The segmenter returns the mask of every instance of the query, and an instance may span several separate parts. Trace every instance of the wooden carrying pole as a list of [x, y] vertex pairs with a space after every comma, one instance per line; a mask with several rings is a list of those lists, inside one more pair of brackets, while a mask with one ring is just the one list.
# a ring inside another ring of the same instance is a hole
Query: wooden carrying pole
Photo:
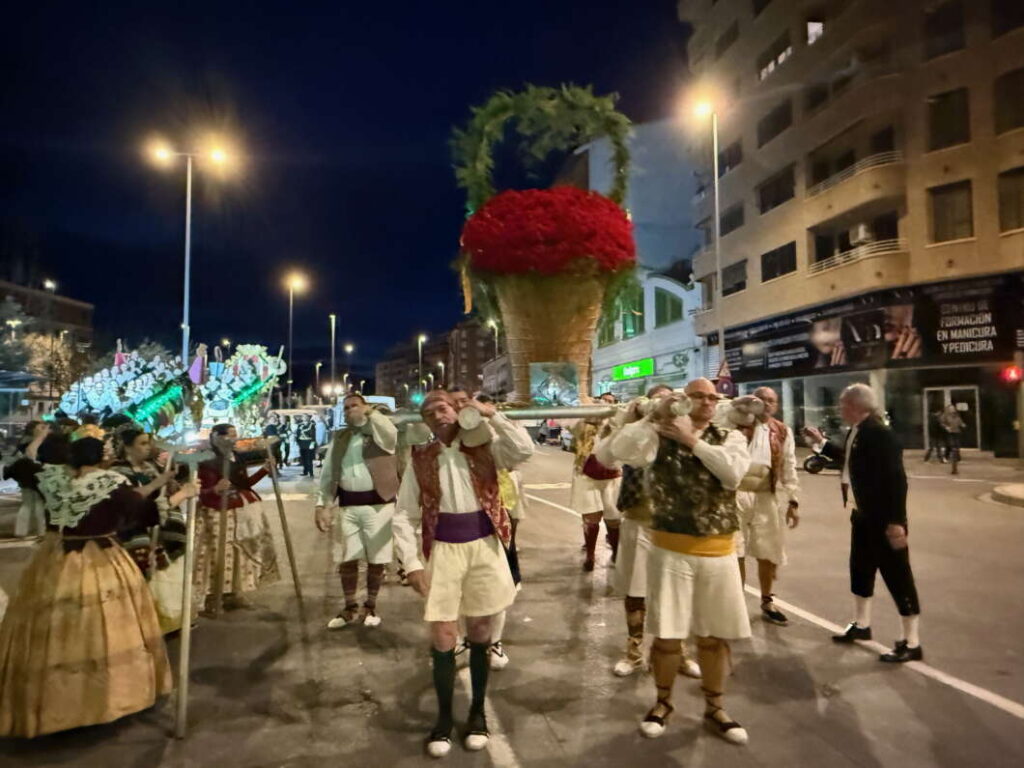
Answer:
[[271, 444], [267, 440], [266, 449], [271, 479], [288, 557], [296, 595], [299, 602], [300, 614], [303, 610], [302, 595], [300, 582], [292, 540], [283, 501], [280, 490], [276, 464], [271, 451]]
[[[519, 408], [515, 408], [504, 410], [499, 409], [499, 413], [512, 420], [528, 420], [554, 418], [575, 419], [584, 419], [605, 418], [613, 416], [626, 406], [601, 405], [599, 406], [555, 406]], [[422, 422], [422, 418], [419, 413], [402, 413], [387, 417], [398, 426], [405, 424]]]
[[[217, 556], [214, 574], [214, 585], [213, 618], [219, 618], [223, 608], [222, 604], [224, 591], [224, 573], [226, 569], [227, 539], [227, 520], [228, 516], [227, 507], [230, 489], [221, 492], [220, 496], [218, 522]], [[221, 467], [221, 478], [230, 481], [231, 453], [225, 453]]]

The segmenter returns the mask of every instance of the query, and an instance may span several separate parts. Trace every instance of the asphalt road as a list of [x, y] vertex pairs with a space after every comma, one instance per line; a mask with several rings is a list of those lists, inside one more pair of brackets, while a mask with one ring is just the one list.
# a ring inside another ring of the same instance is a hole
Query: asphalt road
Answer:
[[[788, 628], [762, 624], [751, 595], [753, 640], [735, 645], [728, 709], [751, 733], [749, 747], [732, 747], [700, 728], [701, 701], [696, 682], [680, 678], [669, 733], [655, 743], [640, 738], [635, 726], [654, 698], [649, 676], [620, 680], [609, 672], [624, 643], [623, 602], [610, 595], [606, 552], [592, 575], [580, 571], [580, 520], [567, 509], [569, 455], [544, 447], [524, 471], [531, 511], [520, 529], [525, 587], [509, 616], [505, 639], [512, 665], [491, 677], [492, 743], [485, 753], [469, 754], [457, 746], [443, 763], [453, 766], [845, 766], [1016, 766], [1024, 762], [1024, 670], [1021, 663], [1024, 609], [1017, 592], [1024, 581], [1024, 512], [983, 499], [994, 484], [1021, 478], [1009, 464], [967, 459], [959, 479], [908, 455], [912, 559], [921, 594], [924, 664], [893, 668], [876, 661], [877, 648], [832, 646], [828, 626], [849, 620], [846, 566], [848, 528], [834, 475], [804, 476], [803, 521], [790, 538], [790, 559], [776, 593], [793, 607]], [[0, 742], [0, 766], [193, 766], [293, 768], [332, 765], [423, 766], [422, 740], [433, 720], [434, 705], [421, 600], [391, 581], [379, 599], [383, 625], [327, 632], [323, 625], [339, 608], [340, 586], [330, 566], [327, 542], [310, 525], [309, 481], [285, 482], [286, 509], [296, 545], [305, 600], [300, 607], [288, 578], [256, 595], [259, 608], [200, 623], [194, 637], [189, 738], [171, 740], [172, 701], [114, 724], [22, 742]], [[0, 546], [0, 587], [11, 593], [31, 551], [25, 546]], [[874, 622], [875, 638], [886, 644], [898, 634], [896, 612], [880, 582]], [[468, 706], [468, 672], [463, 672], [457, 712]]]

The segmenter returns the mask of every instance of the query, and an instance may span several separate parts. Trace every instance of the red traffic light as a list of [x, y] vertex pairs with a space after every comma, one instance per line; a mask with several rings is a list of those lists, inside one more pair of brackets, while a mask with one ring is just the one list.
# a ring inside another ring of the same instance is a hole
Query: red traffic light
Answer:
[[1008, 384], [1016, 384], [1021, 382], [1024, 377], [1024, 371], [1019, 365], [1008, 365], [1001, 370], [1000, 375], [1001, 380]]

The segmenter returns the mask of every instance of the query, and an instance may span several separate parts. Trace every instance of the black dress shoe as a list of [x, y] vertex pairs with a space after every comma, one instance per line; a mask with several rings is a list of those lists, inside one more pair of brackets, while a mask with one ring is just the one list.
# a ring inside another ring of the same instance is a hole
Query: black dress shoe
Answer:
[[902, 640], [897, 642], [892, 651], [880, 655], [880, 661], [888, 663], [904, 663], [910, 661], [919, 661], [923, 660], [923, 651], [920, 645], [913, 648], [908, 647], [907, 640]]
[[872, 640], [872, 635], [870, 627], [860, 627], [855, 622], [851, 622], [843, 633], [839, 635], [832, 635], [832, 641], [838, 643], [852, 643], [859, 640]]

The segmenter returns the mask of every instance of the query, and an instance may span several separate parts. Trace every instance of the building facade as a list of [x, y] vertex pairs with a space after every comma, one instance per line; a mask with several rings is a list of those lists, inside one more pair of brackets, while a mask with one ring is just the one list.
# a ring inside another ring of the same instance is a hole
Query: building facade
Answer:
[[91, 344], [93, 337], [93, 304], [68, 297], [41, 287], [32, 287], [0, 280], [0, 297], [9, 297], [20, 305], [24, 313], [32, 318], [32, 332], [51, 334], [67, 334], [72, 341], [81, 344]]
[[1017, 0], [825, 0], [681, 0], [678, 14], [695, 28], [688, 47], [696, 97], [711, 99], [717, 118], [721, 286], [717, 276], [710, 125], [695, 129], [694, 156], [707, 176], [692, 205], [703, 243], [693, 263], [707, 308], [696, 316], [696, 332], [709, 341], [709, 364], [717, 369], [718, 328], [723, 326], [725, 355], [732, 378], [746, 391], [765, 382], [781, 390], [785, 419], [797, 428], [804, 423], [835, 425], [838, 393], [856, 380], [874, 385], [906, 447], [923, 447], [928, 440], [928, 416], [944, 405], [955, 405], [968, 425], [963, 444], [1011, 456], [1016, 450], [1013, 395], [998, 376], [1024, 344], [1021, 296], [1024, 291], [1024, 4]]
[[474, 316], [458, 323], [448, 334], [448, 346], [447, 365], [445, 373], [446, 386], [460, 386], [472, 393], [482, 388], [484, 377], [484, 363], [496, 356], [495, 339], [492, 329], [486, 326], [479, 318]]
[[[694, 318], [701, 306], [700, 290], [663, 273], [670, 272], [686, 281], [690, 273], [689, 258], [698, 244], [698, 234], [694, 228], [690, 204], [696, 185], [687, 147], [688, 136], [676, 120], [663, 120], [635, 126], [630, 139], [632, 166], [626, 206], [633, 223], [639, 264], [636, 285], [625, 290], [614, 315], [601, 318], [592, 358], [594, 395], [610, 391], [622, 397], [633, 397], [660, 381], [679, 388], [692, 378], [704, 374], [703, 340], [695, 334]], [[588, 151], [588, 183], [592, 190], [606, 192], [611, 184], [610, 148], [607, 141], [593, 142]]]

